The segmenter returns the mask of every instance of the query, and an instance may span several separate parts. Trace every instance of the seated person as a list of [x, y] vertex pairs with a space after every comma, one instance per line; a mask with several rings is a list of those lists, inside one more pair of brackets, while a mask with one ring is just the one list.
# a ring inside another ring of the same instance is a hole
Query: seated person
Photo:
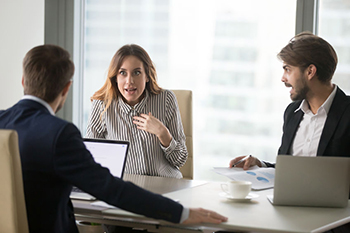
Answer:
[[185, 143], [185, 137], [184, 133], [177, 101], [175, 96], [171, 91], [162, 89], [158, 85], [156, 79], [156, 71], [151, 59], [145, 50], [137, 45], [132, 44], [121, 47], [114, 56], [110, 64], [106, 81], [102, 88], [95, 93], [91, 98], [92, 102], [92, 108], [87, 128], [86, 138], [99, 138], [130, 141], [130, 147], [124, 173], [179, 178], [183, 178], [179, 168], [185, 164], [188, 155]]
[[[308, 156], [327, 156], [350, 157], [350, 97], [345, 94], [338, 86], [332, 83], [332, 78], [336, 68], [338, 59], [335, 51], [331, 45], [323, 39], [310, 33], [305, 32], [295, 36], [280, 52], [278, 56], [283, 62], [284, 73], [282, 77], [282, 81], [286, 87], [291, 88], [290, 92], [290, 96], [293, 102], [286, 108], [284, 115], [284, 119], [282, 143], [278, 151], [279, 155]], [[248, 158], [243, 162], [236, 165], [247, 169], [251, 166], [256, 165], [260, 167], [274, 167], [276, 164], [263, 161], [253, 156]], [[350, 232], [350, 223], [339, 228], [333, 229], [333, 232]], [[231, 167], [245, 156], [240, 156], [230, 161], [229, 167]]]
[[73, 206], [69, 196], [73, 185], [103, 201], [125, 210], [152, 218], [161, 219], [175, 223], [193, 224], [203, 222], [220, 223], [228, 219], [212, 211], [201, 209], [185, 208], [180, 204], [172, 200], [145, 190], [133, 184], [114, 177], [107, 169], [96, 163], [84, 144], [80, 132], [76, 126], [55, 116], [64, 104], [71, 84], [74, 71], [74, 65], [68, 52], [55, 45], [43, 45], [31, 49], [26, 55], [23, 61], [23, 75], [22, 82], [25, 95], [20, 101], [9, 109], [0, 111], [0, 129], [12, 129], [17, 131], [19, 140], [19, 147], [22, 169], [24, 192], [28, 222], [30, 232], [71, 233], [78, 233], [75, 219]]
[[[335, 156], [350, 157], [350, 97], [346, 95], [338, 86], [332, 83], [332, 78], [337, 65], [337, 56], [335, 51], [331, 45], [321, 38], [310, 33], [301, 33], [293, 38], [280, 52], [278, 56], [283, 62], [284, 73], [282, 79], [286, 87], [291, 87], [290, 96], [293, 102], [285, 109], [282, 142], [277, 154], [287, 155], [304, 156]], [[276, 164], [263, 161], [261, 161], [254, 157], [249, 157], [245, 162], [236, 166], [246, 169], [253, 165], [273, 167]], [[244, 157], [242, 156], [229, 161], [231, 166]]]

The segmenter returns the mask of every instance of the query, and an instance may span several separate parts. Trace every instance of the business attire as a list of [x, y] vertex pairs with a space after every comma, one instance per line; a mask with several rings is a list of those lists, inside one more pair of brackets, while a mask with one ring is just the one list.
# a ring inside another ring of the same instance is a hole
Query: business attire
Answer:
[[78, 232], [75, 222], [73, 207], [69, 197], [73, 185], [110, 204], [126, 210], [153, 218], [165, 220], [176, 223], [180, 222], [183, 206], [171, 200], [140, 188], [133, 184], [114, 177], [110, 174], [109, 170], [96, 163], [89, 152], [85, 147], [79, 130], [71, 123], [67, 122], [52, 115], [52, 109], [43, 101], [34, 97], [28, 98], [24, 98], [12, 107], [6, 110], [0, 111], [0, 129], [13, 129], [17, 131], [19, 139], [19, 147], [21, 159], [25, 199], [30, 232], [52, 232], [63, 233]]
[[[284, 116], [282, 143], [278, 151], [278, 154], [287, 155], [323, 156], [350, 157], [350, 96], [346, 96], [344, 92], [339, 87], [335, 86], [335, 88], [328, 99], [326, 101], [321, 107], [321, 111], [317, 111], [320, 115], [319, 124], [313, 122], [313, 119], [308, 119], [305, 115], [305, 105], [308, 103], [301, 101], [296, 101], [290, 104], [285, 111]], [[341, 233], [350, 232], [350, 223], [348, 223], [339, 227], [326, 232], [327, 233]], [[308, 131], [307, 127], [312, 127], [315, 125], [316, 128], [310, 133], [308, 138], [304, 138], [304, 142], [302, 135], [298, 135], [298, 140], [296, 141], [296, 135], [302, 131]], [[274, 167], [276, 164], [263, 161], [269, 167]], [[313, 141], [313, 137], [318, 139]], [[330, 97], [332, 101], [328, 101]], [[305, 120], [308, 122], [301, 122]], [[323, 127], [320, 126], [321, 123]]]
[[[176, 98], [173, 92], [165, 90], [158, 94], [152, 94], [145, 90], [145, 97], [138, 103], [134, 106], [127, 105], [119, 95], [118, 100], [113, 100], [109, 108], [104, 113], [104, 102], [99, 100], [92, 100], [92, 107], [87, 128], [86, 138], [101, 138], [115, 140], [124, 140], [131, 141], [124, 173], [177, 178], [182, 178], [182, 174], [179, 169], [186, 162], [188, 154], [185, 142], [186, 140], [182, 125], [181, 118]], [[169, 147], [164, 147], [160, 142], [156, 135], [150, 133], [139, 129], [133, 122], [133, 117], [142, 114], [148, 114], [149, 112], [167, 127], [172, 137]]]
[[[320, 138], [316, 151], [316, 156], [327, 156], [350, 157], [350, 96], [346, 96], [344, 92], [338, 87], [336, 87], [334, 98], [331, 104], [325, 120], [325, 123], [321, 132]], [[295, 101], [286, 108], [284, 115], [284, 120], [282, 142], [278, 152], [281, 155], [294, 155], [293, 151], [293, 143], [301, 122], [304, 116], [304, 112], [300, 109], [302, 101]], [[276, 164], [263, 161], [269, 167], [274, 167]]]

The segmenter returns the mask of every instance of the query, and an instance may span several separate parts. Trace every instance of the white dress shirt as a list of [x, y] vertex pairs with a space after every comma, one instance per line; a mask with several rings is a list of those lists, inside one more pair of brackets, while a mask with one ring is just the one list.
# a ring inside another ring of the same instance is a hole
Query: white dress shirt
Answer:
[[317, 155], [317, 151], [319, 143], [322, 133], [327, 117], [327, 115], [334, 99], [337, 87], [338, 86], [334, 85], [334, 89], [327, 99], [320, 107], [314, 115], [310, 109], [308, 102], [305, 100], [302, 101], [299, 108], [294, 111], [296, 112], [300, 110], [304, 112], [304, 116], [300, 123], [298, 128], [292, 145], [291, 152], [292, 156], [303, 156], [314, 157]]

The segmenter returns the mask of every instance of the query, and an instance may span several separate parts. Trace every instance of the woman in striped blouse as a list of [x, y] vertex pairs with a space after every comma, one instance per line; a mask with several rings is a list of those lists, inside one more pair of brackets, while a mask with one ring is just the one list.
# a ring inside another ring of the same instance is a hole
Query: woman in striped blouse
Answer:
[[132, 44], [121, 47], [116, 53], [112, 59], [108, 71], [108, 76], [106, 81], [102, 88], [97, 91], [91, 98], [92, 104], [92, 108], [87, 128], [87, 137], [92, 138], [102, 138], [116, 140], [125, 140], [130, 141], [130, 147], [125, 170], [125, 173], [179, 178], [183, 178], [179, 168], [185, 164], [188, 155], [185, 143], [185, 138], [179, 110], [176, 98], [173, 92], [160, 88], [156, 81], [156, 71], [152, 61], [146, 51], [142, 47]]

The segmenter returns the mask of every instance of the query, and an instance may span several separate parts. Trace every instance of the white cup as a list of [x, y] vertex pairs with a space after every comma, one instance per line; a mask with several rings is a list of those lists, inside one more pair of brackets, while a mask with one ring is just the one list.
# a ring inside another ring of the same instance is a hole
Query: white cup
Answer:
[[223, 191], [229, 195], [234, 198], [244, 198], [248, 195], [251, 190], [251, 184], [253, 184], [249, 181], [239, 181], [233, 180], [235, 181], [230, 181], [226, 184], [221, 184], [221, 187]]

